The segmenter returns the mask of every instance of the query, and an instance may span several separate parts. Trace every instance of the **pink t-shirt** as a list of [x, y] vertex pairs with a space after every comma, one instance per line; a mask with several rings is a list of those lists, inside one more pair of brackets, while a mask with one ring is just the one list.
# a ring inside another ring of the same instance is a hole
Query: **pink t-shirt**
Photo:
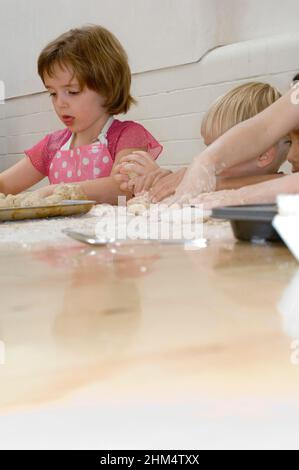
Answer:
[[[115, 119], [109, 129], [107, 135], [108, 147], [113, 161], [119, 151], [129, 148], [144, 148], [148, 151], [154, 160], [160, 155], [163, 148], [156, 140], [142, 125], [132, 121], [120, 121]], [[55, 155], [70, 138], [73, 133], [67, 128], [46, 135], [44, 138], [31, 148], [24, 152], [30, 159], [34, 167], [43, 175], [48, 176], [50, 165]]]

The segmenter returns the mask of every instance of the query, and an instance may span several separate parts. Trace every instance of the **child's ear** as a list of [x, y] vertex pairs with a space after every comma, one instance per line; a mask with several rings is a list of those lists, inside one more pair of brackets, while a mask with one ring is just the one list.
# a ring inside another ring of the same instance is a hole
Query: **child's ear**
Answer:
[[257, 166], [260, 168], [264, 168], [273, 163], [274, 159], [275, 159], [276, 151], [275, 147], [271, 147], [271, 148], [262, 154], [257, 160]]

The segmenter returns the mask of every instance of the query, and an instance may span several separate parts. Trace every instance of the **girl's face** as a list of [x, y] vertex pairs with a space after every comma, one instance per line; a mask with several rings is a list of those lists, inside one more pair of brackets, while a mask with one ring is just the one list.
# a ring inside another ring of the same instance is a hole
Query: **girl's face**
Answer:
[[297, 129], [290, 133], [290, 146], [289, 151], [287, 156], [287, 160], [291, 163], [293, 172], [299, 172], [299, 129]]
[[54, 68], [53, 78], [45, 73], [44, 78], [45, 87], [47, 88], [51, 97], [55, 111], [61, 121], [74, 133], [83, 132], [97, 125], [100, 120], [106, 121], [109, 116], [104, 106], [105, 100], [100, 94], [86, 87], [81, 89], [73, 71], [66, 67], [62, 68], [57, 65]]

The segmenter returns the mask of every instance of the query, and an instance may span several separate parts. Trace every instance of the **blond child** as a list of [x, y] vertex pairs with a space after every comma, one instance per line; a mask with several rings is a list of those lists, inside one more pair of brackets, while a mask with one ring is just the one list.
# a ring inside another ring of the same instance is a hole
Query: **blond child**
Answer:
[[118, 195], [124, 194], [113, 177], [115, 166], [121, 158], [135, 150], [146, 150], [152, 159], [156, 159], [162, 150], [161, 146], [143, 126], [131, 121], [120, 122], [112, 116], [127, 112], [135, 101], [130, 93], [131, 75], [126, 53], [117, 39], [105, 28], [95, 25], [72, 29], [48, 44], [42, 51], [38, 59], [38, 73], [48, 91], [53, 103], [54, 110], [65, 128], [46, 135], [41, 141], [25, 152], [26, 157], [16, 164], [0, 174], [0, 192], [16, 194], [31, 187], [47, 176], [51, 185], [39, 191], [44, 196], [51, 194], [55, 185], [62, 182], [79, 184], [88, 198], [99, 202], [116, 203]]
[[287, 157], [287, 159], [292, 166], [292, 172], [295, 173], [299, 172], [299, 128], [292, 130], [289, 135], [290, 135], [290, 148]]
[[[201, 127], [201, 133], [204, 143], [208, 146], [229, 129], [241, 122], [246, 120], [259, 113], [279, 99], [281, 95], [277, 89], [266, 83], [250, 82], [238, 86], [216, 100], [204, 116]], [[247, 185], [252, 184], [281, 176], [278, 172], [287, 155], [289, 140], [285, 139], [249, 161], [235, 166], [224, 171], [217, 179], [217, 190], [228, 188], [237, 188]], [[132, 188], [134, 184], [134, 193], [149, 190], [152, 202], [157, 202], [174, 193], [185, 174], [186, 167], [174, 173], [168, 172], [159, 168], [130, 182], [127, 187]], [[139, 151], [137, 156], [128, 155], [121, 162], [130, 162], [130, 170], [137, 170], [142, 159]]]
[[[186, 202], [202, 204], [207, 208], [211, 208], [224, 205], [232, 205], [264, 203], [274, 203], [279, 194], [294, 194], [299, 193], [299, 172], [279, 179], [241, 188], [237, 190], [212, 192], [215, 188], [216, 176], [222, 174], [224, 162], [226, 168], [230, 168], [242, 162], [249, 161], [289, 133], [292, 137], [292, 146], [288, 158], [293, 165], [293, 172], [298, 170], [299, 118], [299, 85], [297, 81], [288, 92], [275, 103], [261, 113], [254, 117], [230, 130], [204, 152], [193, 160], [178, 188], [174, 197], [169, 200], [170, 204], [174, 202]], [[209, 191], [211, 194], [201, 194]]]

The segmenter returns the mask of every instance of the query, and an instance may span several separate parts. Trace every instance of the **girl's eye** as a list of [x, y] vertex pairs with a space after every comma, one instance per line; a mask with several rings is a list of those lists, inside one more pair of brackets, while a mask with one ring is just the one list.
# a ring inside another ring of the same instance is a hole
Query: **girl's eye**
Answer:
[[291, 145], [292, 143], [292, 141], [290, 140], [286, 140], [284, 143], [288, 145]]
[[[79, 91], [68, 91], [67, 93], [71, 95], [76, 95], [80, 93]], [[53, 92], [48, 94], [50, 95], [48, 96], [52, 97], [56, 96], [56, 93]]]

